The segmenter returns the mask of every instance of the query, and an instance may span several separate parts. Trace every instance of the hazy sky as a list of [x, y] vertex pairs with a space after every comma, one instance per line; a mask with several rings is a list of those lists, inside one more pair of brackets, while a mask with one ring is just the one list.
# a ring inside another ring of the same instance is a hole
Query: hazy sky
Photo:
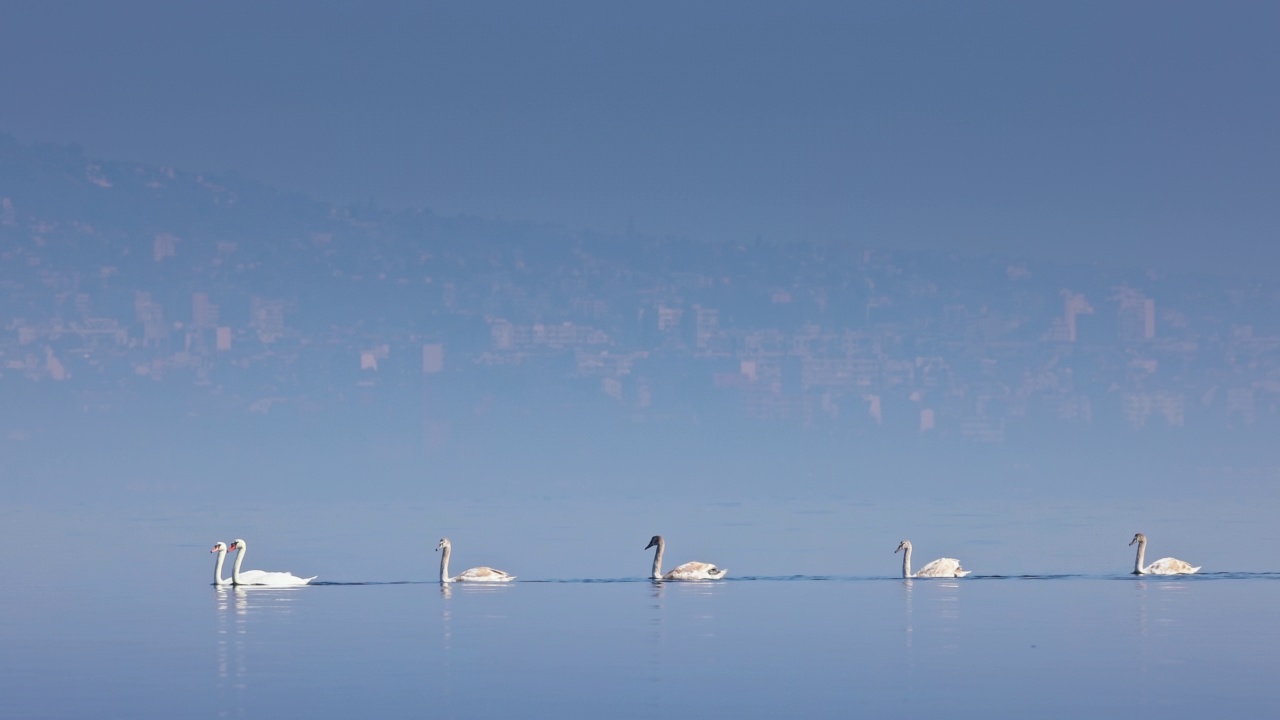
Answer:
[[1280, 259], [1280, 91], [1280, 5], [1273, 3], [838, 3], [651, 2], [327, 3], [301, 2], [6, 2], [0, 29], [0, 128], [25, 141], [78, 142], [91, 156], [173, 165], [189, 170], [228, 171], [326, 199], [554, 222], [568, 227], [714, 238], [847, 241], [880, 246], [947, 247], [1173, 267], [1264, 268]]

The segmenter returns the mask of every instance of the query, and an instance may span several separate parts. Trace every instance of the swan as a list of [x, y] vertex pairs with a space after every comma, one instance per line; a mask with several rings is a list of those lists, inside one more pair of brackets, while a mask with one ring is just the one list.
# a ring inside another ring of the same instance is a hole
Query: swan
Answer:
[[485, 566], [471, 568], [452, 578], [448, 576], [448, 565], [451, 553], [451, 541], [447, 538], [442, 538], [435, 550], [442, 551], [440, 569], [440, 583], [463, 582], [507, 582], [515, 580], [517, 577], [506, 572]]
[[1199, 570], [1200, 566], [1193, 567], [1188, 562], [1170, 557], [1162, 558], [1144, 568], [1143, 564], [1147, 540], [1145, 534], [1137, 532], [1129, 545], [1137, 544], [1138, 546], [1133, 574], [1138, 575], [1148, 574], [1159, 575], [1193, 574]]
[[221, 574], [228, 549], [227, 545], [223, 542], [216, 542], [210, 553], [217, 553], [215, 568], [214, 583], [215, 586], [228, 585], [232, 583], [231, 579], [223, 578]]
[[940, 558], [928, 563], [915, 573], [911, 573], [911, 562], [912, 546], [910, 540], [903, 540], [894, 552], [904, 551], [902, 571], [904, 578], [953, 577], [963, 577], [971, 573], [970, 571], [964, 570], [958, 560], [953, 558]]
[[654, 535], [645, 549], [656, 546], [651, 576], [655, 580], [711, 580], [724, 578], [728, 569], [722, 569], [713, 564], [694, 561], [685, 563], [676, 567], [664, 575], [660, 572], [665, 545], [664, 538], [660, 535]]
[[318, 576], [303, 579], [288, 572], [275, 572], [256, 570], [241, 571], [241, 566], [247, 551], [247, 543], [242, 539], [235, 539], [231, 545], [228, 551], [239, 551], [233, 569], [232, 581], [234, 585], [252, 585], [282, 587], [307, 585]]

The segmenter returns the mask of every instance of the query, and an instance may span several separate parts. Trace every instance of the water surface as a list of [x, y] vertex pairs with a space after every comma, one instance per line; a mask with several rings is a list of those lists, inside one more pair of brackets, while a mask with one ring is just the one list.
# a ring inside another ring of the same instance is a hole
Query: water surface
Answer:
[[8, 717], [261, 717], [269, 713], [319, 717], [614, 717], [685, 716], [703, 712], [736, 717], [924, 717], [939, 713], [965, 717], [1116, 717], [1157, 712], [1163, 717], [1209, 717], [1228, 711], [1274, 717], [1280, 705], [1270, 686], [1278, 665], [1272, 642], [1280, 617], [1280, 583], [1274, 574], [1227, 574], [1185, 578], [1090, 576], [932, 580], [838, 577], [745, 578], [713, 583], [656, 583], [638, 578], [609, 581], [520, 582], [501, 586], [442, 585], [425, 582], [320, 585], [296, 589], [177, 587], [162, 590], [116, 581], [72, 595], [6, 584], [0, 594], [11, 608], [18, 593], [37, 600], [22, 617], [4, 613], [0, 690]]
[[[1271, 682], [1280, 670], [1273, 644], [1280, 627], [1280, 575], [1247, 548], [1274, 544], [1276, 532], [1264, 509], [1228, 504], [1120, 506], [987, 504], [891, 505], [801, 496], [773, 500], [671, 505], [634, 499], [606, 503], [570, 498], [513, 501], [271, 506], [0, 507], [0, 530], [7, 583], [0, 585], [0, 716], [7, 718], [434, 717], [446, 718], [723, 716], [730, 717], [1132, 717], [1138, 713], [1170, 718], [1280, 714]], [[310, 588], [213, 588], [211, 545], [238, 537], [251, 541], [250, 567], [321, 576]], [[695, 558], [729, 567], [728, 581], [657, 584], [644, 578], [653, 555], [643, 547], [655, 531], [666, 534], [668, 566]], [[454, 539], [454, 571], [484, 563], [517, 573], [519, 582], [497, 586], [439, 585], [433, 548], [442, 534]], [[905, 536], [915, 541], [917, 565], [942, 554], [958, 556], [974, 574], [959, 580], [902, 580], [893, 548]], [[1138, 529], [1152, 537], [1149, 558], [1172, 554], [1205, 566], [1202, 575], [1134, 578], [1129, 540]]]

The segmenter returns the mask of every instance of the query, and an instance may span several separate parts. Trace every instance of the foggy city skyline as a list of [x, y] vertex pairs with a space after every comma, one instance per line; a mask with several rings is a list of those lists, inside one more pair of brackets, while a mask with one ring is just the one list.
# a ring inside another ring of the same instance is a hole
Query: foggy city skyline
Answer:
[[1271, 460], [1251, 446], [1274, 427], [1280, 390], [1280, 343], [1275, 320], [1280, 288], [1253, 280], [929, 251], [890, 251], [846, 245], [696, 242], [636, 235], [604, 236], [524, 223], [330, 205], [278, 192], [246, 180], [87, 157], [78, 147], [23, 144], [7, 136], [0, 147], [9, 167], [0, 203], [8, 304], [0, 379], [13, 392], [44, 399], [47, 410], [11, 414], [7, 440], [16, 448], [56, 441], [57, 433], [34, 418], [75, 406], [82, 420], [112, 422], [154, 405], [153, 388], [165, 393], [167, 409], [143, 423], [186, 415], [230, 430], [244, 418], [318, 424], [322, 436], [354, 417], [369, 440], [418, 456], [396, 471], [437, 462], [457, 445], [511, 444], [500, 434], [540, 416], [572, 426], [598, 417], [617, 424], [542, 440], [547, 450], [629, 434], [637, 450], [700, 427], [706, 459], [724, 458], [739, 433], [781, 434], [759, 446], [783, 448], [795, 432], [819, 443], [806, 456], [832, 455], [819, 487], [835, 483], [842, 455], [877, 456], [890, 467], [922, 449], [1000, 468], [986, 483], [1045, 492], [1071, 474], [1046, 457], [1001, 460], [983, 447], [1093, 446], [1112, 454], [1136, 443], [1159, 447], [1193, 432], [1211, 445], [1138, 462], [1184, 486], [1207, 473], [1242, 473], [1245, 484]]
[[[1277, 461], [1261, 438], [1275, 425], [1277, 398], [1275, 303], [1277, 95], [1264, 91], [1280, 64], [1267, 32], [1277, 12], [1270, 4], [1034, 7], [994, 4], [779, 9], [756, 3], [604, 9], [588, 4], [454, 6], [391, 2], [373, 8], [288, 2], [180, 10], [159, 2], [30, 4], [0, 30], [0, 61], [17, 72], [0, 102], [4, 334], [5, 438], [15, 454], [15, 493], [74, 495], [125, 486], [187, 494], [213, 478], [262, 493], [422, 493], [567, 488], [615, 495], [645, 484], [688, 487], [709, 497], [770, 492], [773, 476], [799, 473], [809, 490], [873, 497], [910, 478], [926, 496], [1145, 494], [1167, 486], [1199, 496], [1210, 485], [1270, 493]], [[90, 453], [60, 455], [72, 427]], [[71, 482], [71, 465], [103, 480]]]

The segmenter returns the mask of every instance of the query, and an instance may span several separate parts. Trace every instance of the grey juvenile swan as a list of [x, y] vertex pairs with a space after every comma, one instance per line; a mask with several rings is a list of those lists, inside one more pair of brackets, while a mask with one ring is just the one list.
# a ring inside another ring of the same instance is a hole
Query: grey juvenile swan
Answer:
[[448, 567], [451, 551], [451, 541], [447, 538], [442, 538], [437, 546], [436, 551], [442, 551], [440, 567], [440, 583], [461, 582], [506, 582], [515, 580], [517, 577], [506, 572], [485, 566], [471, 568], [452, 578], [448, 576]]
[[1135, 542], [1138, 546], [1133, 574], [1138, 575], [1150, 574], [1159, 575], [1193, 574], [1199, 570], [1200, 566], [1193, 567], [1188, 562], [1170, 557], [1161, 558], [1144, 568], [1143, 564], [1147, 539], [1144, 533], [1137, 533], [1129, 544], [1131, 547]]
[[645, 549], [656, 546], [655, 554], [652, 569], [651, 578], [657, 580], [711, 580], [724, 578], [728, 570], [717, 567], [713, 564], [695, 561], [682, 564], [665, 574], [660, 573], [665, 544], [662, 535], [654, 535]]
[[953, 577], [963, 577], [971, 573], [970, 571], [964, 570], [957, 559], [951, 558], [940, 558], [928, 563], [915, 573], [911, 573], [911, 564], [912, 546], [910, 540], [903, 540], [894, 552], [904, 551], [902, 573], [904, 578]]

